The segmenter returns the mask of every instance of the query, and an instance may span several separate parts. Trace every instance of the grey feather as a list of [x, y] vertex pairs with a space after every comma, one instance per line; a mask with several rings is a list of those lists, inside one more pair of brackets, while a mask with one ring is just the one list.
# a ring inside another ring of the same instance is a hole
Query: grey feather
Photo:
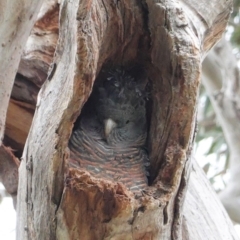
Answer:
[[139, 82], [123, 69], [116, 69], [103, 74], [98, 80], [95, 88], [88, 102], [84, 108], [79, 120], [74, 130], [69, 143], [71, 154], [72, 166], [76, 167], [76, 162], [95, 176], [121, 182], [131, 189], [141, 189], [147, 186], [147, 170], [149, 163], [145, 144], [146, 144], [147, 129], [145, 99], [145, 86], [140, 80]]

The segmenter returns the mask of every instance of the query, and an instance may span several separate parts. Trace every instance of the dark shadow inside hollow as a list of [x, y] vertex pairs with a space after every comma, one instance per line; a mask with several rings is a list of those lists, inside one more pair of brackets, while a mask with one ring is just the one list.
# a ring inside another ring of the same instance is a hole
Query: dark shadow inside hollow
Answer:
[[136, 65], [129, 67], [120, 66], [112, 67], [107, 66], [103, 67], [96, 79], [91, 95], [82, 110], [80, 115], [76, 121], [73, 130], [69, 143], [71, 154], [69, 162], [70, 167], [80, 168], [85, 170], [95, 177], [122, 183], [135, 193], [140, 192], [148, 186], [149, 170], [150, 165], [147, 147], [147, 140], [150, 118], [151, 93], [149, 80], [146, 71], [142, 65]]

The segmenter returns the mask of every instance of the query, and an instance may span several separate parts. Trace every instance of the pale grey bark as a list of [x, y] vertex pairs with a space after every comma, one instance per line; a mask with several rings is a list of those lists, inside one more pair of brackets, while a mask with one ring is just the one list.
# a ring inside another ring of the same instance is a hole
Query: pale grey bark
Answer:
[[39, 10], [43, 0], [25, 0], [11, 1], [1, 0], [0, 5], [0, 70], [0, 137], [0, 145], [2, 144], [2, 140], [4, 133], [6, 117], [7, 109], [14, 80], [18, 67], [21, 55], [26, 42], [35, 21]]
[[220, 240], [233, 239], [238, 240], [239, 238], [231, 222], [227, 213], [223, 207], [217, 195], [213, 190], [206, 176], [202, 170], [193, 158], [193, 168], [191, 174], [183, 212], [183, 240], [202, 240], [206, 239], [211, 240]]

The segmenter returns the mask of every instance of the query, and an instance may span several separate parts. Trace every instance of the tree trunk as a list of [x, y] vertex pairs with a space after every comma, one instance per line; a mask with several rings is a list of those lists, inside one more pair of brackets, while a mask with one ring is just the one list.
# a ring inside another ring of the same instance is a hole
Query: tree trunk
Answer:
[[193, 168], [190, 176], [189, 183], [184, 206], [183, 211], [183, 230], [182, 239], [186, 240], [199, 239], [209, 239], [213, 240], [226, 239], [239, 239], [228, 216], [219, 199], [215, 192], [212, 190], [212, 186], [210, 185], [208, 180], [202, 170], [194, 160], [193, 163]]
[[[20, 170], [17, 212], [18, 210], [17, 235], [18, 239], [201, 239], [203, 235], [192, 235], [196, 227], [201, 233], [201, 227], [205, 227], [204, 236], [211, 236], [212, 232], [205, 225], [200, 226], [191, 221], [192, 214], [187, 206], [182, 229], [183, 204], [188, 183], [188, 174], [191, 170], [191, 152], [195, 131], [196, 103], [202, 58], [224, 31], [231, 8], [231, 2], [219, 1], [212, 1], [210, 7], [208, 2], [182, 1], [128, 1], [84, 1], [62, 1], [60, 6], [59, 35], [52, 66], [38, 96], [33, 121], [24, 149]], [[121, 183], [96, 178], [83, 169], [68, 168], [69, 151], [68, 143], [74, 123], [79, 115], [84, 104], [90, 96], [96, 77], [102, 68], [110, 63], [111, 67], [134, 65], [144, 66], [152, 89], [148, 115], [150, 122], [148, 137], [148, 148], [151, 167], [151, 185], [144, 191], [143, 196], [138, 198]], [[23, 76], [34, 79], [36, 85], [42, 83], [51, 59], [51, 54], [43, 56], [40, 62], [36, 61], [28, 62], [27, 57], [33, 49], [29, 40], [26, 47], [25, 56], [19, 67], [19, 72]], [[56, 29], [55, 17], [58, 7], [54, 0], [50, 11], [46, 12], [35, 26], [38, 30], [47, 25], [49, 37], [54, 45]], [[223, 229], [215, 229], [218, 239], [236, 239], [230, 225], [224, 214], [218, 220], [221, 226], [229, 226], [230, 231], [226, 230], [224, 236], [218, 233]], [[187, 194], [187, 203], [193, 201]], [[204, 8], [208, 3], [208, 9]], [[210, 217], [206, 211], [206, 216]]]

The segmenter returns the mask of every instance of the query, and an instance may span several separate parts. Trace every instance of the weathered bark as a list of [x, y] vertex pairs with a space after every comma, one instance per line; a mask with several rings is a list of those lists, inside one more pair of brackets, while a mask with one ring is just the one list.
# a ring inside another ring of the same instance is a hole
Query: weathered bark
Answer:
[[6, 126], [4, 141], [5, 145], [10, 145], [16, 152], [17, 156], [21, 157], [25, 143], [31, 124], [37, 100], [37, 95], [41, 86], [42, 86], [47, 77], [49, 67], [52, 61], [58, 37], [58, 23], [59, 13], [58, 11], [59, 7], [56, 0], [53, 0], [44, 2], [33, 29], [28, 39], [22, 55], [15, 81], [12, 91], [9, 106], [7, 113]]
[[230, 179], [228, 182], [227, 187], [220, 194], [221, 200], [233, 221], [240, 223], [240, 204], [239, 200], [240, 196], [240, 187], [239, 183], [240, 179], [240, 162], [239, 158], [240, 154], [240, 150], [239, 146], [240, 140], [240, 112], [239, 108], [240, 104], [240, 78], [239, 69], [237, 65], [237, 61], [232, 52], [232, 48], [229, 42], [224, 39], [222, 39], [209, 54], [203, 63], [203, 83], [210, 98], [220, 124], [223, 130], [226, 141], [227, 142], [230, 154], [230, 163], [229, 167]]
[[5, 124], [7, 109], [8, 104], [15, 76], [16, 75], [20, 59], [23, 49], [37, 16], [38, 11], [43, 1], [35, 0], [25, 0], [23, 1], [1, 1], [0, 6], [1, 25], [0, 26], [0, 74], [0, 131], [0, 146], [1, 146], [5, 128]]
[[183, 211], [183, 235], [182, 239], [187, 240], [204, 239], [219, 240], [234, 239], [238, 240], [239, 239], [229, 218], [218, 197], [210, 185], [204, 173], [197, 163], [193, 159], [193, 170], [190, 176], [187, 194]]
[[[226, 25], [230, 9], [230, 2], [220, 1], [212, 1], [207, 10], [203, 7], [209, 2], [178, 1], [180, 2], [164, 1], [155, 2], [150, 0], [144, 1], [124, 1], [71, 1], [62, 1], [60, 11], [60, 30], [59, 39], [50, 73], [39, 94], [36, 107], [36, 111], [24, 151], [20, 171], [20, 180], [18, 198], [18, 218], [17, 235], [19, 239], [161, 239], [181, 239], [181, 225], [182, 207], [188, 179], [190, 156], [194, 133], [196, 101], [200, 75], [201, 59], [220, 36]], [[150, 116], [151, 120], [148, 143], [150, 155], [152, 184], [142, 198], [138, 199], [121, 184], [97, 179], [85, 172], [78, 169], [68, 169], [67, 163], [69, 152], [67, 145], [73, 124], [90, 94], [96, 77], [102, 66], [110, 63], [114, 66], [133, 64], [141, 64], [145, 66], [152, 85]], [[19, 73], [31, 80], [39, 87], [44, 80], [52, 55], [51, 50], [48, 58], [41, 58], [41, 54], [32, 56], [38, 61], [27, 61], [27, 56], [20, 65]], [[52, 20], [55, 27], [48, 30], [55, 33], [50, 35], [52, 46], [56, 40], [56, 21]], [[50, 16], [56, 16], [58, 6], [53, 3]], [[187, 214], [186, 222], [190, 221], [191, 214]], [[32, 53], [30, 49], [25, 56]], [[34, 104], [33, 98], [29, 104]], [[32, 45], [30, 40], [27, 47]]]

